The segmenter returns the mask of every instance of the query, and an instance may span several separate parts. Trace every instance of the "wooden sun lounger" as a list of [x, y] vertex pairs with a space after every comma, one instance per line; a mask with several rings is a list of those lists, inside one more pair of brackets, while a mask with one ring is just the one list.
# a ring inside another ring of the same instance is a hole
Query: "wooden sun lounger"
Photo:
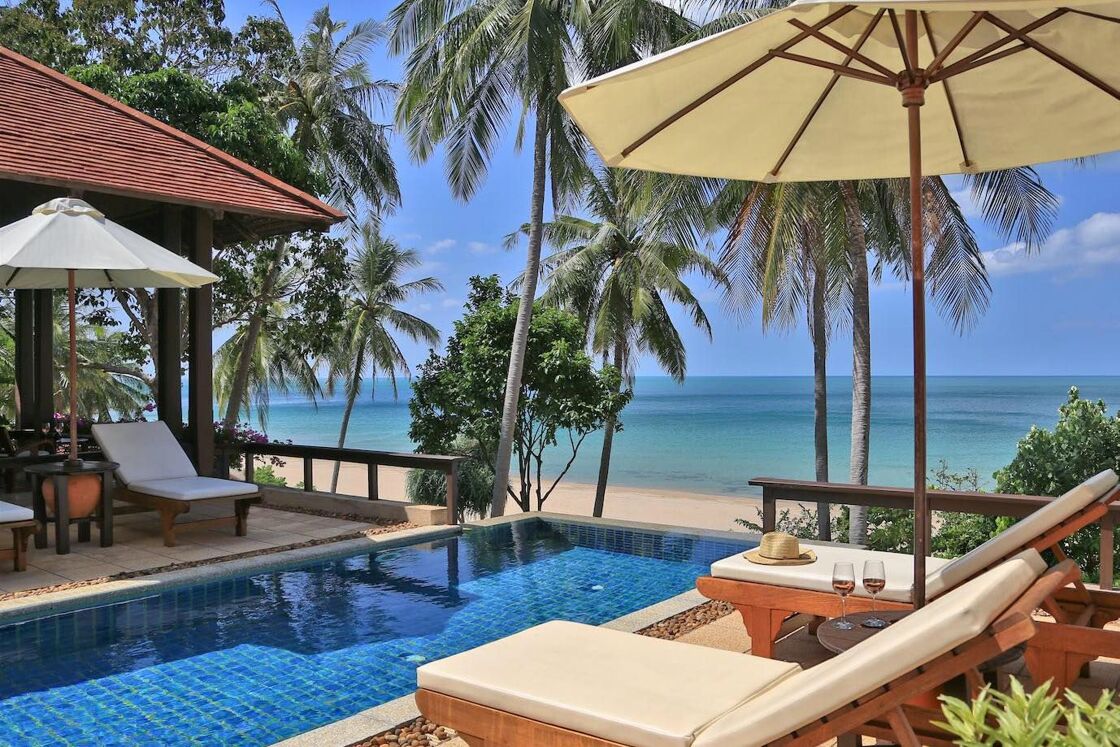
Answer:
[[34, 534], [39, 526], [30, 509], [5, 502], [0, 500], [0, 531], [10, 530], [12, 538], [12, 547], [8, 549], [0, 549], [0, 559], [12, 559], [15, 572], [25, 571], [27, 567], [27, 547], [30, 536]]
[[192, 526], [234, 526], [236, 536], [246, 536], [250, 505], [261, 502], [260, 490], [251, 483], [200, 476], [166, 425], [160, 421], [148, 422], [101, 424], [93, 426], [93, 435], [108, 458], [120, 465], [117, 471], [118, 484], [113, 498], [132, 504], [142, 510], [159, 511], [164, 545], [169, 547], [176, 546], [175, 531], [179, 517], [190, 512], [193, 504], [234, 502], [234, 515], [191, 521]]
[[[609, 705], [574, 714], [562, 701], [564, 690], [549, 685], [546, 674], [536, 675], [540, 693], [525, 692], [530, 688], [508, 689], [513, 680], [500, 681], [498, 687], [469, 692], [470, 679], [501, 677], [501, 651], [526, 654], [502, 641], [420, 668], [418, 679], [430, 679], [434, 687], [421, 687], [415, 697], [422, 713], [432, 721], [456, 730], [470, 747], [520, 747], [527, 744], [554, 747], [618, 747], [653, 744], [704, 747], [724, 744], [748, 747], [766, 744], [788, 747], [815, 747], [835, 737], [852, 733], [893, 740], [904, 747], [953, 744], [951, 737], [931, 724], [942, 715], [910, 704], [916, 698], [962, 675], [974, 692], [984, 684], [978, 668], [986, 661], [1031, 639], [1044, 625], [1031, 617], [1035, 609], [1080, 575], [1076, 565], [1067, 560], [1036, 576], [1044, 565], [1038, 555], [1027, 552], [952, 592], [889, 629], [896, 632], [884, 652], [874, 638], [812, 669], [781, 678], [706, 722], [707, 713], [696, 714], [695, 728], [686, 724], [673, 733], [659, 732], [649, 724], [633, 729], [643, 705], [630, 703], [623, 715], [630, 720], [611, 723]], [[654, 720], [694, 683], [688, 676], [705, 671], [693, 666], [692, 671], [664, 673], [673, 692], [664, 692], [648, 681], [609, 683], [621, 688], [634, 687]], [[963, 638], [939, 655], [900, 662], [893, 659], [906, 658], [906, 643], [932, 626], [968, 626]], [[565, 661], [560, 678], [594, 665], [581, 659], [579, 650], [567, 651], [553, 635], [549, 661]], [[640, 644], [676, 659], [717, 655], [702, 647], [664, 641]], [[745, 669], [775, 667], [782, 664], [746, 654], [734, 654]], [[610, 664], [614, 670], [644, 669], [623, 651]], [[627, 634], [595, 628], [581, 634], [585, 641]], [[983, 601], [1011, 583], [1015, 590], [1004, 590], [1005, 599], [990, 604]], [[610, 734], [650, 733], [649, 739], [617, 739]], [[725, 674], [712, 692], [734, 685], [734, 677]], [[459, 676], [467, 680], [465, 687], [446, 686], [445, 681]], [[512, 706], [471, 701], [471, 695], [482, 701], [508, 698]], [[893, 666], [898, 674], [881, 678], [879, 669]], [[595, 726], [584, 731], [572, 726], [576, 719]], [[863, 683], [845, 692], [843, 688], [855, 678]], [[578, 698], [577, 684], [567, 694]], [[425, 677], [427, 667], [438, 672]]]
[[[782, 630], [783, 622], [793, 615], [806, 614], [821, 618], [838, 617], [841, 613], [841, 603], [836, 594], [830, 591], [712, 576], [697, 578], [697, 589], [707, 598], [730, 603], [740, 612], [752, 642], [752, 654], [771, 658], [774, 645]], [[1046, 525], [1026, 541], [1001, 550], [988, 562], [965, 574], [961, 580], [972, 578], [1024, 549], [1030, 548], [1042, 552], [1050, 549], [1062, 560], [1066, 557], [1059, 544], [1080, 529], [1098, 522], [1110, 510], [1111, 504], [1120, 498], [1120, 486], [1113, 486], [1086, 506], [1053, 525]], [[847, 600], [847, 611], [851, 613], [872, 611], [872, 601], [869, 597], [850, 595]], [[877, 610], [907, 610], [912, 608], [911, 603], [880, 598], [875, 604]], [[858, 566], [862, 550], [853, 549], [848, 551]], [[983, 546], [990, 546], [1000, 541], [998, 535]], [[1099, 480], [1105, 472], [1092, 479]]]

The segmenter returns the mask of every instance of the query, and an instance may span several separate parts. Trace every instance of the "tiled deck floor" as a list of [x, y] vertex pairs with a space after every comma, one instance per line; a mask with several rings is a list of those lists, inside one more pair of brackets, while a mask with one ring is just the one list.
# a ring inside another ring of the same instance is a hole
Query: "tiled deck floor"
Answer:
[[[233, 527], [193, 528], [187, 523], [177, 526], [177, 547], [164, 547], [157, 513], [148, 512], [115, 516], [114, 546], [101, 548], [96, 527], [92, 529], [90, 543], [77, 543], [77, 525], [71, 526], [71, 552], [67, 555], [56, 555], [54, 548], [54, 524], [48, 526], [49, 546], [44, 549], [36, 549], [30, 541], [28, 569], [24, 572], [14, 573], [10, 560], [0, 563], [0, 592], [11, 592], [113, 575], [126, 571], [148, 570], [183, 562], [197, 561], [284, 546], [351, 533], [366, 528], [368, 524], [263, 508], [255, 505], [250, 512], [247, 537], [234, 536]], [[180, 518], [182, 522], [232, 514], [232, 506], [195, 506], [188, 516]], [[6, 546], [10, 532], [0, 539]]]

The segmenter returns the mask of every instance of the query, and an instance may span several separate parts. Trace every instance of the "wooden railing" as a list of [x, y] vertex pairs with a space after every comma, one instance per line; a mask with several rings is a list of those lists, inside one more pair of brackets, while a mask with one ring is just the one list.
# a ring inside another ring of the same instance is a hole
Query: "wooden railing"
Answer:
[[238, 444], [235, 451], [245, 455], [245, 481], [254, 482], [254, 456], [302, 459], [303, 475], [303, 489], [309, 492], [314, 490], [314, 461], [318, 460], [366, 465], [367, 469], [367, 495], [370, 500], [379, 500], [378, 466], [433, 470], [443, 472], [447, 482], [446, 503], [449, 524], [457, 523], [458, 487], [458, 468], [467, 457], [457, 456], [404, 453], [280, 443]]
[[[763, 494], [762, 524], [764, 532], [775, 531], [777, 519], [777, 501], [786, 501], [804, 504], [823, 503], [904, 509], [913, 507], [913, 493], [911, 489], [903, 488], [789, 480], [761, 477], [750, 480], [749, 484], [762, 488]], [[931, 510], [1022, 518], [1054, 500], [1052, 497], [956, 491], [929, 490], [928, 494]], [[1114, 547], [1114, 529], [1117, 517], [1120, 513], [1120, 501], [1116, 501], [1101, 520], [1100, 547], [1100, 584], [1102, 588], [1111, 588], [1113, 584]]]

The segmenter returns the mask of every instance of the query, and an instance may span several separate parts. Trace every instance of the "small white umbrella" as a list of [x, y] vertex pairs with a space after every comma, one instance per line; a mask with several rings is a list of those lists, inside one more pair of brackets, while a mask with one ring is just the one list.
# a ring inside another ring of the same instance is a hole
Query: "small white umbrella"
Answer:
[[217, 281], [217, 276], [109, 219], [85, 201], [71, 198], [58, 198], [38, 206], [29, 217], [0, 228], [0, 287], [23, 289], [67, 288], [69, 305], [70, 449], [70, 462], [77, 462], [77, 417], [76, 288], [140, 288], [196, 288]]
[[914, 412], [915, 604], [921, 607], [925, 598], [925, 559], [929, 542], [926, 460], [924, 249], [920, 204], [922, 175], [980, 172], [1120, 150], [1120, 0], [797, 0], [784, 10], [577, 85], [561, 94], [560, 100], [609, 166], [758, 181], [802, 181], [910, 177], [914, 355]]

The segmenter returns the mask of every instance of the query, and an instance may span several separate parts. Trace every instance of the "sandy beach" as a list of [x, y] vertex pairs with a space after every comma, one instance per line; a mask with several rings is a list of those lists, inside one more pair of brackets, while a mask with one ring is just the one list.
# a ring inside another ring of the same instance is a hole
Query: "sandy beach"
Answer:
[[[663, 489], [612, 485], [608, 487], [604, 515], [608, 518], [705, 529], [747, 531], [734, 523], [736, 518], [747, 518], [757, 522], [760, 500], [748, 497], [732, 497]], [[561, 482], [544, 504], [545, 511], [589, 517], [592, 513], [595, 485]], [[405, 483], [408, 470], [381, 467], [378, 476], [380, 498], [392, 500], [406, 500]], [[366, 468], [360, 465], [342, 464], [337, 492], [347, 495], [366, 497]], [[303, 479], [302, 462], [289, 459], [283, 467], [276, 468], [276, 473], [286, 478], [293, 487]], [[316, 461], [314, 467], [315, 487], [329, 491], [333, 463]], [[512, 502], [506, 512], [520, 510]]]

